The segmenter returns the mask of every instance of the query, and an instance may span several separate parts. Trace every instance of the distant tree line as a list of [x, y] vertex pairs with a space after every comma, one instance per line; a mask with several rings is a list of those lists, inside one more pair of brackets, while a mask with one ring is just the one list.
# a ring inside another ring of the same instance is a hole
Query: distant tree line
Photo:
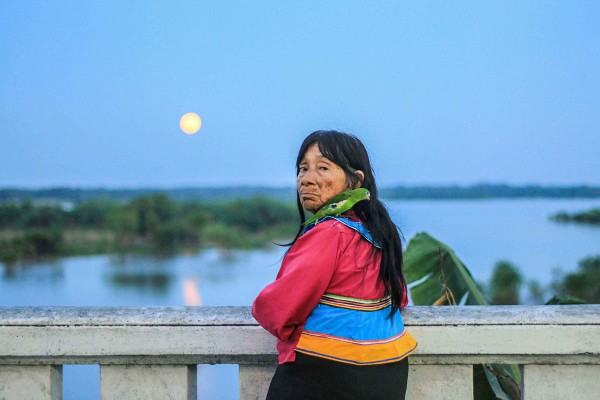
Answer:
[[197, 201], [230, 200], [243, 198], [264, 197], [279, 199], [293, 199], [295, 194], [294, 187], [285, 187], [238, 186], [234, 187], [188, 187], [169, 189], [146, 188], [134, 189], [80, 188], [58, 187], [53, 188], [37, 189], [0, 188], [0, 202], [7, 201], [22, 201], [26, 200], [49, 201], [55, 202], [59, 201], [79, 203], [85, 201], [100, 199], [118, 201], [129, 201], [136, 198], [156, 194], [166, 194], [170, 198], [177, 201]]
[[[178, 201], [195, 201], [220, 200], [261, 196], [280, 199], [293, 199], [295, 194], [293, 187], [232, 186], [233, 187], [191, 187], [163, 190], [154, 188], [136, 189], [78, 188], [61, 187], [42, 189], [30, 189], [6, 188], [0, 189], [0, 201], [44, 200], [73, 202], [77, 203], [100, 198], [108, 200], [128, 201], [141, 196], [146, 196], [158, 193], [165, 193], [171, 198]], [[474, 199], [497, 198], [600, 198], [600, 187], [586, 186], [541, 186], [537, 185], [515, 186], [500, 184], [480, 184], [468, 186], [451, 185], [439, 186], [398, 186], [381, 188], [382, 197], [392, 199]]]
[[204, 246], [214, 246], [225, 249], [258, 247], [268, 244], [273, 240], [290, 238], [297, 228], [298, 218], [295, 206], [287, 202], [261, 197], [223, 201], [200, 202], [196, 201], [178, 202], [161, 192], [135, 198], [124, 203], [106, 199], [84, 201], [71, 206], [62, 204], [39, 204], [29, 201], [0, 203], [0, 261], [11, 262], [22, 259], [53, 255], [63, 255], [101, 253], [121, 251], [149, 251], [172, 252], [180, 249], [197, 248]]
[[382, 196], [387, 198], [402, 199], [475, 199], [498, 198], [596, 198], [600, 197], [600, 187], [582, 186], [551, 187], [535, 185], [519, 186], [484, 184], [465, 186], [451, 185], [453, 186], [399, 186], [382, 189]]

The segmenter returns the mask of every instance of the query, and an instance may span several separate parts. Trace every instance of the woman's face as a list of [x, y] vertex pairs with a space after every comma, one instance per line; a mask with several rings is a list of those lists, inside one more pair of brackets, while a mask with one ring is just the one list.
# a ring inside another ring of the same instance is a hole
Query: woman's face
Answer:
[[315, 213], [334, 196], [346, 190], [350, 189], [347, 184], [346, 175], [342, 168], [321, 154], [317, 142], [308, 148], [299, 165], [299, 171], [297, 179], [297, 188], [301, 204], [305, 210]]

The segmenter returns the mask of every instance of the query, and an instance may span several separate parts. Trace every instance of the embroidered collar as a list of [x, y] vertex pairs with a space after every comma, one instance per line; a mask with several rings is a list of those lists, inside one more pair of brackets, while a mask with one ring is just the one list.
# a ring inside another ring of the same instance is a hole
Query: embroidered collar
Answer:
[[304, 229], [303, 234], [308, 232], [318, 224], [325, 221], [330, 220], [335, 220], [356, 231], [366, 240], [370, 243], [377, 248], [381, 249], [382, 247], [380, 243], [374, 240], [371, 233], [366, 229], [362, 223], [357, 221], [353, 221], [347, 218], [341, 217], [330, 216], [326, 216], [309, 225]]

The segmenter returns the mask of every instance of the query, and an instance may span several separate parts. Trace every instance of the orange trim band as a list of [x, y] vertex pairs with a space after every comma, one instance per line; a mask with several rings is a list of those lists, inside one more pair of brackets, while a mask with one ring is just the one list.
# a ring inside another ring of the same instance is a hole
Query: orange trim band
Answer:
[[311, 355], [351, 364], [362, 365], [383, 364], [398, 361], [410, 355], [415, 351], [417, 345], [416, 341], [406, 330], [403, 335], [392, 341], [387, 343], [365, 344], [360, 344], [339, 340], [332, 337], [326, 337], [310, 335], [303, 332], [296, 348], [296, 351]]

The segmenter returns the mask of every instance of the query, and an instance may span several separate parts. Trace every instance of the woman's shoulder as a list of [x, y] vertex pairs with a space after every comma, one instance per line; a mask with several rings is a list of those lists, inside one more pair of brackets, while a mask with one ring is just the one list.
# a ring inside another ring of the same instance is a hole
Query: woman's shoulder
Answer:
[[313, 230], [315, 235], [325, 235], [319, 232], [327, 232], [327, 234], [338, 233], [347, 235], [357, 240], [361, 237], [365, 239], [377, 248], [381, 248], [380, 244], [374, 239], [372, 235], [364, 225], [362, 220], [354, 214], [342, 214], [344, 215], [334, 217], [329, 216], [306, 228], [304, 235], [308, 234]]

